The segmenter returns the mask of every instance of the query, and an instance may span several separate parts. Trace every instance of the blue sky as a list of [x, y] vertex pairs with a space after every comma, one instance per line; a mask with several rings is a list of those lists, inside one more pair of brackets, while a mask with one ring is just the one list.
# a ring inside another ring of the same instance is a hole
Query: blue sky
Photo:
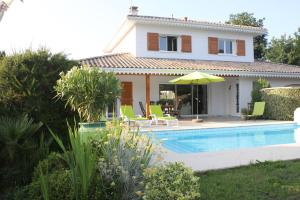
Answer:
[[104, 47], [112, 37], [128, 13], [128, 9], [131, 4], [139, 6], [139, 14], [144, 15], [164, 16], [168, 17], [172, 16], [180, 18], [186, 16], [190, 19], [218, 22], [223, 22], [227, 20], [230, 14], [245, 11], [254, 13], [257, 18], [266, 18], [265, 22], [265, 26], [269, 31], [269, 39], [272, 37], [278, 37], [283, 34], [293, 34], [300, 26], [300, 0], [211, 0], [207, 1], [201, 0], [100, 0], [24, 0], [24, 3], [15, 0], [0, 23], [0, 50], [4, 50], [10, 53], [16, 51], [24, 50], [29, 47], [35, 49], [41, 46], [45, 46], [54, 52], [65, 52], [71, 58], [76, 59], [101, 55]]

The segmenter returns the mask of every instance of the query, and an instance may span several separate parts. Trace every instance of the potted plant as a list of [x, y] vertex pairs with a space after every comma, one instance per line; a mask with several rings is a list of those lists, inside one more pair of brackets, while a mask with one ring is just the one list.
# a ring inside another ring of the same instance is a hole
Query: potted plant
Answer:
[[70, 105], [72, 109], [78, 112], [80, 117], [83, 122], [79, 124], [80, 126], [79, 132], [87, 132], [92, 129], [98, 128], [105, 127], [106, 121], [105, 117], [105, 112], [107, 105], [115, 100], [121, 93], [121, 87], [119, 82], [114, 73], [110, 72], [106, 72], [98, 68], [94, 67], [78, 67], [76, 66], [66, 73], [60, 73], [60, 78], [57, 82], [55, 89], [57, 93], [57, 97], [62, 99], [66, 101], [66, 105]]
[[248, 116], [250, 112], [248, 108], [242, 108], [241, 111], [241, 118], [242, 120], [246, 120], [247, 118], [247, 114]]

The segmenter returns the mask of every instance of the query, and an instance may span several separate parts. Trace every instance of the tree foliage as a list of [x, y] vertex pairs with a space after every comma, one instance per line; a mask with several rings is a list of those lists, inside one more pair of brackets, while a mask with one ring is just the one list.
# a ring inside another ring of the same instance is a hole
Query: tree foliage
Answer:
[[[76, 62], [68, 59], [65, 55], [60, 53], [56, 54], [52, 54], [46, 49], [40, 49], [36, 51], [29, 50], [11, 55], [7, 55], [0, 60], [0, 115], [5, 116], [19, 116], [25, 114], [32, 118], [36, 121], [40, 121], [44, 124], [49, 126], [54, 130], [58, 132], [66, 131], [67, 129], [65, 121], [68, 117], [71, 122], [74, 120], [74, 113], [69, 109], [65, 107], [62, 101], [54, 99], [55, 95], [54, 86], [58, 78], [61, 71], [67, 72]], [[43, 130], [47, 130], [44, 126]]]
[[267, 60], [278, 63], [292, 64], [296, 65], [300, 65], [300, 27], [297, 32], [296, 32], [291, 36], [283, 35], [279, 38], [273, 38], [271, 41], [268, 49], [266, 55]]
[[104, 113], [107, 106], [112, 102], [116, 100], [116, 98], [120, 96], [121, 92], [121, 87], [119, 82], [114, 73], [108, 73], [97, 68], [89, 67], [78, 67], [74, 66], [68, 73], [61, 73], [60, 78], [57, 82], [55, 89], [57, 92], [57, 97], [65, 100], [67, 105], [70, 105], [73, 110], [78, 112], [81, 118], [90, 122], [94, 122], [99, 120]]
[[[259, 19], [255, 18], [253, 13], [243, 12], [239, 13], [230, 15], [229, 20], [225, 23], [231, 24], [238, 25], [251, 26], [264, 28], [264, 22], [265, 18]], [[267, 37], [266, 39], [267, 34], [263, 34], [263, 35], [256, 36], [254, 39], [254, 58], [257, 59], [263, 59], [263, 57], [264, 57], [267, 45]]]
[[253, 82], [253, 89], [251, 93], [252, 99], [252, 103], [253, 103], [257, 102], [262, 101], [262, 94], [261, 89], [266, 88], [267, 88], [271, 87], [269, 82], [267, 80], [260, 78], [258, 79], [257, 80]]

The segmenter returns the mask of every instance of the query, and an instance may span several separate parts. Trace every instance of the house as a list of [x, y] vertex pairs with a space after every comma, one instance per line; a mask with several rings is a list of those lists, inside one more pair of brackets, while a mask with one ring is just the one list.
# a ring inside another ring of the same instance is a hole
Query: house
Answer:
[[[197, 113], [197, 103], [199, 113], [203, 115], [216, 116], [239, 116], [241, 108], [248, 107], [248, 103], [251, 102], [251, 93], [253, 85], [253, 81], [260, 77], [267, 79], [273, 87], [300, 84], [300, 67], [296, 66], [257, 61], [254, 60], [253, 38], [258, 35], [266, 33], [266, 29], [261, 28], [191, 20], [187, 18], [181, 19], [138, 15], [137, 7], [131, 7], [131, 13], [126, 18], [117, 33], [108, 44], [104, 51], [105, 55], [79, 60], [83, 65], [96, 66], [104, 70], [115, 72], [122, 84], [123, 90], [122, 96], [117, 103], [117, 108], [121, 104], [133, 105], [136, 113], [142, 114], [140, 109], [139, 102], [146, 104], [147, 115], [149, 113], [148, 104], [159, 101], [165, 106], [166, 110], [176, 109], [180, 110], [181, 116], [191, 116]], [[186, 85], [172, 85], [167, 81], [192, 72], [196, 70], [226, 78], [224, 82], [198, 86]], [[199, 99], [197, 99], [197, 90], [199, 94]]]

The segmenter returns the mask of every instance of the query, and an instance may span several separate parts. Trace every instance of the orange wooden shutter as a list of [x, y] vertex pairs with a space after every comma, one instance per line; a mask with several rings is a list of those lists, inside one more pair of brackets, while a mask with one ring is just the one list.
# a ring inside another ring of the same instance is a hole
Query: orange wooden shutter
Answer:
[[218, 38], [213, 37], [209, 37], [208, 40], [208, 53], [211, 54], [218, 54]]
[[157, 33], [147, 33], [147, 41], [148, 45], [146, 46], [148, 46], [148, 50], [153, 51], [158, 51], [159, 49], [159, 34]]
[[237, 45], [237, 55], [240, 56], [245, 56], [246, 52], [245, 51], [245, 40], [238, 40], [236, 41]]
[[187, 35], [182, 35], [181, 38], [181, 51], [184, 52], [188, 52], [188, 53], [192, 52], [191, 36]]
[[133, 101], [133, 98], [132, 95], [133, 97], [132, 93], [133, 95], [132, 88], [132, 82], [121, 82], [122, 89], [122, 93], [120, 101], [121, 101], [121, 105], [132, 105]]

